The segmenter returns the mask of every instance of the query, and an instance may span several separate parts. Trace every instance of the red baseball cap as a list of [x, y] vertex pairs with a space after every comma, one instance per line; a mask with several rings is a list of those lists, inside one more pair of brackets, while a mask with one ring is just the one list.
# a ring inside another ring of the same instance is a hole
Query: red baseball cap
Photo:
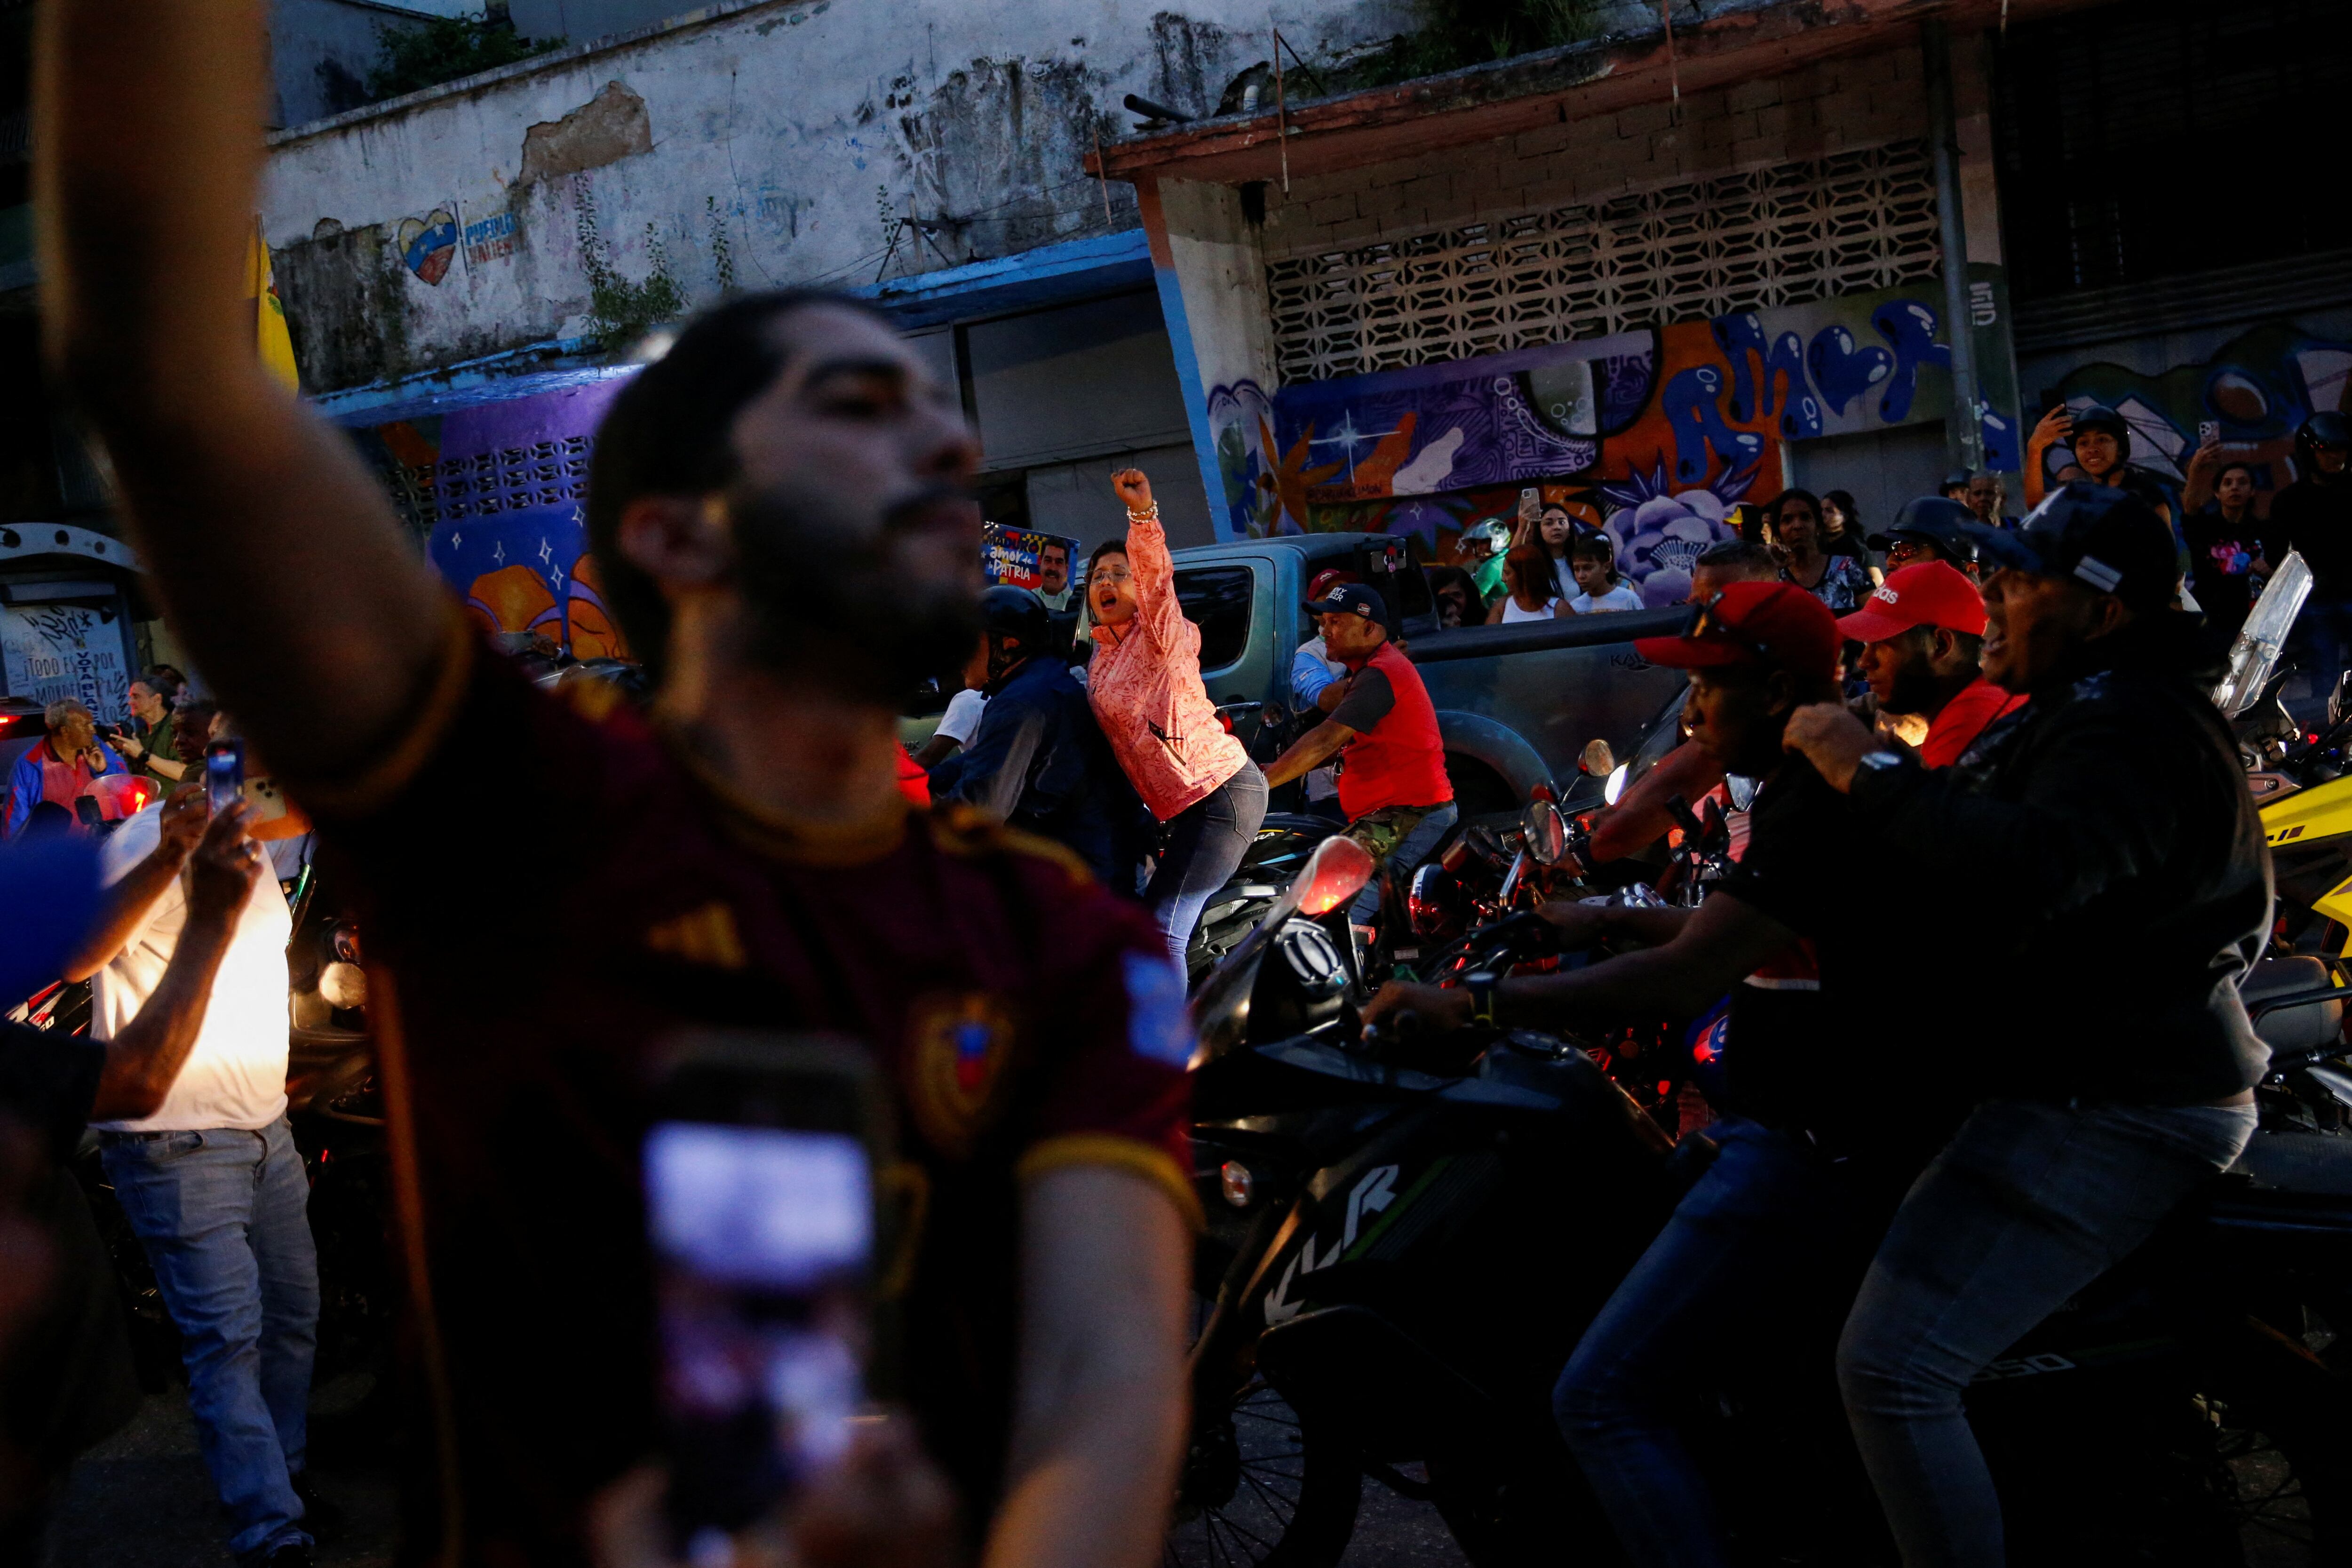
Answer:
[[1932, 561], [1911, 563], [1888, 575], [1861, 609], [1838, 620], [1836, 626], [1844, 638], [1867, 643], [1882, 641], [1920, 626], [1939, 627], [1980, 637], [1986, 630], [1987, 616], [1979, 589], [1960, 572], [1944, 561]]
[[1842, 642], [1835, 616], [1809, 592], [1789, 583], [1742, 582], [1730, 584], [1707, 603], [1693, 605], [1688, 624], [1680, 637], [1639, 638], [1633, 644], [1637, 655], [1652, 664], [1672, 668], [1709, 668], [1746, 664], [1769, 665], [1801, 674], [1834, 678]]

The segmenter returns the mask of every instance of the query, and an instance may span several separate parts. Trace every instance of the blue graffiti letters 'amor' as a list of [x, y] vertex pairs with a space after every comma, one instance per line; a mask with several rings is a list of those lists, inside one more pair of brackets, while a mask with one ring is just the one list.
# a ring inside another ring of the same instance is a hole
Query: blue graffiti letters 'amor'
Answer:
[[1757, 313], [1740, 312], [1715, 318], [1711, 324], [1716, 340], [1728, 361], [1734, 379], [1729, 418], [1742, 424], [1772, 415], [1779, 405], [1780, 432], [1786, 439], [1802, 439], [1822, 434], [1821, 407], [1808, 388], [1801, 341], [1794, 331], [1784, 331], [1776, 339], [1769, 339]]
[[1951, 366], [1951, 350], [1935, 340], [1939, 318], [1930, 307], [1915, 300], [1896, 300], [1881, 305], [1872, 313], [1872, 325], [1894, 349], [1894, 373], [1887, 382], [1880, 405], [1881, 417], [1890, 424], [1906, 420], [1916, 393], [1918, 370], [1925, 365]]
[[1676, 479], [1685, 485], [1703, 482], [1712, 468], [1709, 447], [1733, 467], [1760, 456], [1764, 441], [1759, 434], [1734, 430], [1726, 420], [1720, 403], [1725, 385], [1723, 374], [1716, 367], [1701, 365], [1682, 370], [1668, 381], [1662, 396], [1662, 410], [1670, 422], [1675, 435]]

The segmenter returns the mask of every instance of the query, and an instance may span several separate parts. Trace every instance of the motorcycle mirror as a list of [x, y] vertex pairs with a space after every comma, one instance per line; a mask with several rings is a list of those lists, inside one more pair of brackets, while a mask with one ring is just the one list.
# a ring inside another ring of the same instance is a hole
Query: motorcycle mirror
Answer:
[[1565, 822], [1557, 807], [1546, 801], [1530, 803], [1524, 813], [1522, 824], [1528, 855], [1545, 867], [1557, 864], [1566, 856], [1567, 832]]
[[1666, 807], [1670, 819], [1685, 833], [1685, 845], [1695, 849], [1705, 830], [1685, 797], [1677, 794], [1669, 797]]
[[1626, 786], [1630, 764], [1619, 763], [1608, 773], [1603, 790], [1603, 798], [1606, 805], [1612, 806], [1619, 803]]
[[1410, 928], [1416, 936], [1433, 937], [1444, 930], [1458, 903], [1461, 887], [1439, 862], [1423, 863], [1413, 874], [1408, 894], [1407, 902]]
[[1612, 774], [1618, 766], [1612, 749], [1605, 740], [1596, 738], [1586, 744], [1580, 754], [1580, 770], [1588, 776], [1606, 778]]

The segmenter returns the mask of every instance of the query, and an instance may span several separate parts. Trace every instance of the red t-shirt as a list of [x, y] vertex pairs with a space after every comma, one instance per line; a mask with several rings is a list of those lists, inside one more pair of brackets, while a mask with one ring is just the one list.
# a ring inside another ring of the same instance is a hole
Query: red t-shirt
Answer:
[[1981, 676], [1953, 697], [1934, 718], [1918, 751], [1925, 766], [1942, 767], [1956, 763], [1990, 721], [2021, 704], [2027, 699], [2021, 694], [2012, 694]]
[[1351, 821], [1371, 812], [1393, 806], [1434, 807], [1454, 798], [1444, 765], [1443, 741], [1433, 705], [1416, 668], [1393, 644], [1383, 642], [1359, 667], [1349, 694], [1331, 713], [1330, 720], [1359, 731], [1344, 749], [1337, 784], [1342, 810]]
[[582, 1500], [646, 1453], [652, 1430], [651, 1291], [638, 1182], [650, 1046], [686, 1022], [839, 1033], [871, 1047], [893, 1087], [898, 1166], [885, 1181], [921, 1219], [896, 1320], [902, 1357], [898, 1389], [982, 1522], [1000, 1487], [1015, 1353], [1019, 1184], [1026, 1174], [1071, 1163], [1119, 1165], [1158, 1181], [1188, 1214], [1197, 1214], [1189, 1163], [1182, 987], [1149, 919], [1094, 883], [1068, 853], [953, 808], [924, 814], [898, 801], [860, 829], [812, 830], [765, 815], [705, 778], [608, 687], [547, 695], [470, 637], [460, 637], [413, 734], [357, 784], [302, 790], [328, 846], [364, 887], [368, 964], [389, 993], [373, 1010], [412, 1279], [422, 1265], [431, 1310], [419, 1343], [436, 1428], [453, 1436], [468, 1561], [574, 1562]]

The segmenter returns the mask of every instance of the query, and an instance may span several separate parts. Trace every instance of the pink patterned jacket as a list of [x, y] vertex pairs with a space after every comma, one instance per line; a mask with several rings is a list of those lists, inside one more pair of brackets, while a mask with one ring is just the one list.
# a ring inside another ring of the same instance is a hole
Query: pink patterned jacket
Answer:
[[1243, 744], [1223, 727], [1203, 687], [1199, 668], [1200, 629], [1183, 616], [1174, 589], [1172, 562], [1156, 505], [1146, 514], [1130, 513], [1126, 552], [1139, 603], [1137, 616], [1119, 630], [1097, 625], [1090, 634], [1097, 645], [1087, 676], [1091, 708], [1124, 771], [1157, 819], [1167, 822], [1221, 786], [1249, 761]]

